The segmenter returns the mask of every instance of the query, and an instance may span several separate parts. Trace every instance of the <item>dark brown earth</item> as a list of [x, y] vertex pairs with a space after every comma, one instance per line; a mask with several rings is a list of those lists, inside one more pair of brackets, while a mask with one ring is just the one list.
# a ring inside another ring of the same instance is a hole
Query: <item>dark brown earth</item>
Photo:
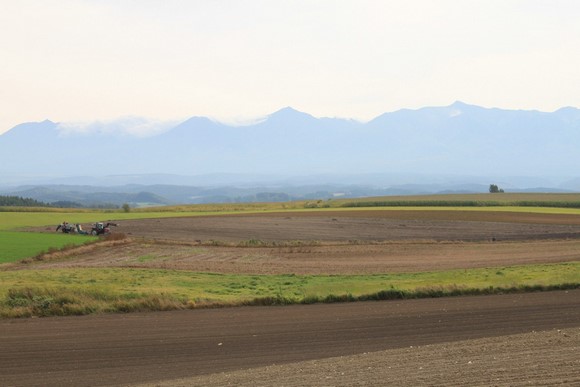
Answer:
[[353, 210], [346, 211], [275, 213], [202, 217], [192, 217], [137, 220], [126, 220], [120, 223], [119, 232], [124, 232], [130, 235], [149, 238], [188, 241], [202, 241], [213, 240], [231, 242], [252, 240], [269, 241], [341, 241], [345, 242], [374, 241], [491, 241], [580, 238], [580, 216], [560, 214], [536, 214], [509, 212], [452, 211]]
[[545, 386], [580, 386], [580, 358], [578, 354], [580, 343], [580, 328], [564, 329], [528, 333], [421, 346], [415, 346], [361, 354], [262, 367], [144, 384], [140, 387], [233, 386], [389, 386]]
[[[512, 295], [466, 297], [388, 302], [377, 302], [281, 307], [254, 307], [155, 313], [15, 320], [0, 321], [0, 386], [124, 385], [181, 379], [180, 385], [210, 385], [237, 384], [235, 379], [220, 378], [182, 379], [231, 371], [246, 385], [276, 384], [275, 375], [264, 376], [264, 368], [252, 375], [251, 368], [342, 356], [346, 358], [330, 360], [317, 370], [317, 363], [301, 363], [302, 371], [283, 374], [286, 385], [320, 384], [325, 385], [365, 385], [388, 384], [388, 367], [401, 367], [399, 363], [382, 363], [378, 352], [366, 361], [362, 353], [399, 349], [397, 361], [420, 365], [419, 359], [436, 359], [430, 346], [423, 352], [401, 352], [403, 348], [447, 343], [434, 349], [456, 357], [462, 353], [470, 353], [473, 358], [463, 358], [465, 368], [495, 354], [486, 352], [485, 342], [474, 340], [494, 336], [497, 343], [501, 336], [554, 329], [564, 330], [561, 340], [549, 335], [538, 335], [543, 346], [549, 348], [561, 346], [561, 350], [535, 351], [537, 340], [533, 335], [518, 337], [519, 351], [529, 346], [528, 357], [521, 353], [496, 352], [503, 360], [494, 374], [499, 377], [515, 376], [524, 384], [530, 377], [536, 385], [579, 380], [577, 368], [578, 334], [565, 331], [580, 327], [580, 290]], [[440, 369], [427, 364], [423, 380], [411, 375], [405, 380], [405, 371], [393, 372], [399, 385], [453, 385], [460, 370], [456, 364], [443, 362], [439, 359]], [[374, 375], [369, 372], [340, 382], [340, 369], [349, 372], [348, 364], [355, 362], [359, 368], [364, 366], [380, 368], [382, 373]], [[488, 378], [490, 370], [478, 363], [478, 371], [470, 373], [470, 384], [494, 384]], [[564, 374], [557, 374], [532, 365], [545, 362], [567, 366]], [[458, 343], [456, 351], [453, 342], [472, 340], [481, 350], [465, 352], [470, 344]], [[332, 380], [324, 379], [325, 373], [333, 369]], [[240, 375], [236, 370], [248, 370]]]

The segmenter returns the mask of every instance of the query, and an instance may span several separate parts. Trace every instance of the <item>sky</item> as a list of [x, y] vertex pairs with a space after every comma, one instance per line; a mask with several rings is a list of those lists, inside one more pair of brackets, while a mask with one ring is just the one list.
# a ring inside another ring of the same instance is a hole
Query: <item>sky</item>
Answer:
[[87, 122], [119, 119], [141, 121], [134, 117], [146, 117], [153, 122], [178, 121], [193, 116], [206, 116], [228, 123], [244, 123], [288, 106], [318, 117], [352, 118], [363, 121], [397, 109], [448, 105], [457, 100], [486, 107], [551, 111], [566, 106], [580, 106], [580, 0], [402, 0], [398, 1], [338, 0], [35, 0], [0, 0], [0, 134], [20, 123], [49, 119], [56, 122]]

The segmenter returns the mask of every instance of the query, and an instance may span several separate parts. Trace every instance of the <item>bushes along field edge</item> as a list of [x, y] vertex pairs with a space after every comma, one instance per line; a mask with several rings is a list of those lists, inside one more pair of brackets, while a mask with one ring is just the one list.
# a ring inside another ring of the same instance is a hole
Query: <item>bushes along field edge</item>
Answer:
[[19, 289], [13, 288], [9, 289], [4, 299], [0, 301], [0, 317], [11, 318], [83, 315], [101, 313], [119, 313], [229, 307], [242, 306], [263, 306], [326, 303], [372, 301], [398, 300], [460, 296], [469, 296], [579, 289], [580, 283], [564, 283], [553, 285], [526, 285], [506, 287], [467, 288], [456, 286], [425, 288], [410, 290], [388, 289], [369, 294], [355, 296], [348, 294], [317, 296], [287, 297], [280, 293], [272, 297], [262, 297], [232, 302], [205, 300], [190, 300], [166, 294], [147, 295], [139, 294], [126, 294], [120, 295], [94, 290], [73, 289], [62, 287], [52, 289], [28, 287]]

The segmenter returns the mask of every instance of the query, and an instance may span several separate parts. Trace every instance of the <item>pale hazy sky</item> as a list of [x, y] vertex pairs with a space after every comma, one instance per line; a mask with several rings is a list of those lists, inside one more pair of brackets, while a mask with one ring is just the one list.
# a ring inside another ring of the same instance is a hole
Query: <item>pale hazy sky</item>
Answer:
[[367, 120], [385, 112], [405, 108], [448, 105], [457, 100], [489, 107], [551, 111], [563, 106], [580, 106], [580, 0], [402, 0], [398, 1], [282, 0], [193, 1], [163, 0], [0, 0], [0, 134], [21, 122], [49, 119], [60, 122], [106, 120], [122, 116], [144, 116], [161, 120], [176, 120], [199, 114], [230, 122], [266, 115], [287, 105], [316, 116], [343, 117]]

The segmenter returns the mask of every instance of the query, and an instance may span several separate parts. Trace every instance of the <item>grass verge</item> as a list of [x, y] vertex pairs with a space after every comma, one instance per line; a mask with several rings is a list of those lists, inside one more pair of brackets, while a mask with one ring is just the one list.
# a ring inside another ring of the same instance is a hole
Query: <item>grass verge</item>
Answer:
[[144, 311], [245, 305], [263, 305], [417, 298], [565, 289], [580, 288], [580, 261], [550, 265], [539, 265], [407, 274], [307, 276], [291, 275], [240, 275], [196, 273], [181, 271], [134, 269], [74, 269], [7, 271], [0, 272], [0, 317], [11, 317], [67, 315], [114, 312]]

